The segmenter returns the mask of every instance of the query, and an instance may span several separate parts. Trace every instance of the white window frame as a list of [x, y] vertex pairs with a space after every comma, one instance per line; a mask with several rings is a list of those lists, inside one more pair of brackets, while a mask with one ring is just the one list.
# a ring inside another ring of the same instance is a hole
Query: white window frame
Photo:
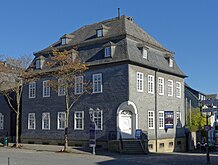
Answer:
[[45, 80], [47, 81], [43, 81], [43, 97], [50, 97], [50, 88], [49, 81], [51, 80]]
[[82, 94], [83, 92], [83, 76], [76, 76], [75, 79], [74, 93], [77, 94]]
[[96, 30], [96, 33], [97, 37], [103, 37], [104, 33], [103, 35], [103, 29], [100, 29]]
[[[103, 130], [103, 110], [97, 110], [99, 111], [94, 111], [92, 115], [91, 113], [91, 119], [95, 122], [96, 126], [96, 130]], [[99, 114], [100, 112], [100, 117], [98, 116]], [[100, 124], [99, 122], [98, 118], [99, 120], [100, 118]]]
[[136, 77], [137, 75], [137, 91], [139, 92], [143, 92], [143, 85], [144, 87], [143, 83], [144, 79], [143, 81], [144, 76], [143, 73], [139, 72], [138, 71]]
[[[60, 130], [64, 130], [66, 126], [66, 113], [64, 112], [58, 112], [57, 121], [57, 129]], [[64, 127], [60, 127], [60, 122], [64, 122]], [[61, 117], [65, 116], [64, 117], [63, 119], [60, 119], [60, 116], [60, 115], [64, 115], [62, 116]], [[64, 121], [61, 121], [59, 120], [63, 120]]]
[[111, 57], [112, 51], [112, 49], [110, 45], [109, 47], [105, 47], [104, 51], [105, 49], [105, 57]]
[[148, 75], [148, 93], [153, 94], [154, 94], [154, 76], [152, 75]]
[[148, 55], [148, 53], [147, 49], [143, 48], [142, 49], [142, 55], [144, 59], [147, 59]]
[[36, 69], [42, 69], [42, 68], [44, 61], [43, 59], [37, 59], [36, 62]]
[[58, 96], [64, 96], [65, 94], [66, 89], [65, 91], [65, 89], [64, 80], [62, 79], [58, 79]]
[[29, 85], [29, 98], [35, 98], [36, 96], [36, 82], [30, 82]]
[[181, 83], [180, 82], [176, 82], [176, 96], [177, 98], [181, 98]]
[[[77, 130], [84, 130], [84, 111], [75, 111], [74, 116], [74, 129]], [[79, 120], [80, 120], [82, 125], [82, 127], [81, 128], [77, 127], [78, 121]], [[81, 114], [80, 118], [79, 116], [78, 118], [77, 114]]]
[[[42, 130], [50, 130], [50, 113], [48, 112], [44, 112], [46, 113], [42, 113]], [[48, 128], [45, 128], [45, 120], [48, 120]]]
[[173, 96], [173, 80], [168, 79], [168, 96]]
[[64, 45], [68, 44], [67, 43], [67, 38], [62, 38], [61, 40], [61, 44]]
[[[154, 129], [154, 126], [155, 126], [155, 120], [154, 120], [155, 119], [155, 114], [154, 114], [154, 111], [148, 111], [148, 129]], [[152, 124], [150, 125], [150, 124]], [[152, 126], [151, 125], [152, 125]]]
[[159, 111], [159, 129], [164, 129], [164, 111]]
[[173, 67], [173, 59], [171, 58], [169, 58], [169, 66], [172, 67]]
[[[28, 113], [28, 129], [31, 130], [35, 130], [36, 126], [36, 122], [35, 113]], [[33, 123], [33, 127], [32, 125]]]
[[178, 111], [176, 113], [176, 119], [177, 123], [179, 118], [181, 122], [181, 113], [182, 112]]
[[0, 115], [0, 130], [4, 130], [4, 116], [1, 112]]
[[160, 77], [158, 77], [158, 91], [159, 95], [164, 95], [164, 78]]
[[[102, 77], [102, 73], [97, 73], [99, 74], [93, 74], [93, 93], [102, 93], [103, 91]], [[96, 85], [96, 89], [95, 87]]]

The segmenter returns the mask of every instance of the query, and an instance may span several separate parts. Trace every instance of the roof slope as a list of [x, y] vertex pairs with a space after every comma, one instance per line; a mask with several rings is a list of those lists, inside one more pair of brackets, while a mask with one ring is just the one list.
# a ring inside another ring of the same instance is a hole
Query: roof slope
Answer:
[[[174, 67], [169, 67], [168, 62], [165, 57], [166, 54], [173, 58], [173, 52], [168, 50], [132, 21], [130, 17], [124, 16], [119, 17], [121, 18], [115, 18], [96, 23], [89, 25], [84, 26], [73, 32], [68, 35], [72, 38], [67, 45], [61, 45], [61, 39], [45, 49], [36, 53], [35, 56], [45, 55], [52, 51], [53, 48], [64, 49], [71, 49], [76, 47], [79, 54], [83, 61], [89, 63], [89, 65], [95, 65], [109, 63], [124, 61], [131, 61], [148, 67], [183, 77], [185, 77], [185, 74], [178, 67], [174, 61]], [[112, 58], [104, 58], [104, 46], [110, 43], [112, 43], [116, 46], [114, 54]], [[141, 44], [148, 48], [148, 59], [143, 59], [140, 51], [137, 45]], [[106, 29], [106, 34], [102, 37], [96, 37], [96, 30], [103, 28]]]

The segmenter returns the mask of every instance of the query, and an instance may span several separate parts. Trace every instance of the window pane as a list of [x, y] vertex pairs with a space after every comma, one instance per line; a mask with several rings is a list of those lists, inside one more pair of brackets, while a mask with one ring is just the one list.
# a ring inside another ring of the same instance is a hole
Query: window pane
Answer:
[[102, 74], [94, 74], [93, 77], [93, 93], [98, 93], [102, 92]]

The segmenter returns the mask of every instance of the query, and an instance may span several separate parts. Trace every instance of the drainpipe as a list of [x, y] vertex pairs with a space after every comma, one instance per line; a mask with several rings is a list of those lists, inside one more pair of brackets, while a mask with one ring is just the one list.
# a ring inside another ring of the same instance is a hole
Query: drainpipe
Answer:
[[157, 107], [157, 86], [158, 88], [157, 81], [157, 74], [158, 70], [159, 69], [155, 70], [155, 74], [154, 81], [155, 79], [154, 85], [155, 87], [154, 88], [155, 102], [155, 147], [156, 145], [155, 149], [157, 153], [157, 143], [158, 145], [157, 141], [158, 135], [157, 127], [157, 123], [158, 119], [157, 121], [158, 114]]

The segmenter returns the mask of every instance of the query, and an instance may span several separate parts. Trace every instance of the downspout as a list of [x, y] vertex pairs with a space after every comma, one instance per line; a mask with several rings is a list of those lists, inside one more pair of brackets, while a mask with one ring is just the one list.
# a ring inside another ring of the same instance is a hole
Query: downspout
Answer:
[[159, 69], [155, 70], [155, 75], [154, 80], [155, 80], [154, 84], [155, 84], [154, 90], [155, 100], [155, 144], [156, 148], [155, 146], [156, 153], [158, 148], [157, 146], [158, 142], [157, 143], [158, 138], [157, 140], [158, 137], [157, 124], [158, 119], [157, 121], [158, 114], [157, 109], [157, 86], [158, 88], [157, 81], [157, 72], [160, 70]]

